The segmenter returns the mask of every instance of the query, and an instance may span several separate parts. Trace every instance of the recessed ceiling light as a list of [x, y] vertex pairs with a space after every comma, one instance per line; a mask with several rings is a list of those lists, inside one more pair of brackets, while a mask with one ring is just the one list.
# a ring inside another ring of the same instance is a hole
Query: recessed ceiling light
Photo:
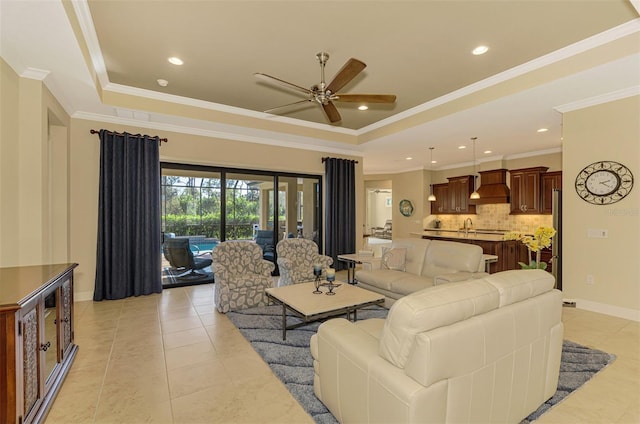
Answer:
[[486, 46], [482, 45], [473, 49], [472, 52], [473, 55], [481, 55], [487, 52], [490, 49]]
[[411, 160], [414, 158], [410, 157], [406, 157], [406, 160]]
[[457, 148], [460, 149], [466, 149], [467, 146], [465, 145], [461, 145]]
[[171, 64], [178, 65], [183, 65], [184, 62], [179, 58], [177, 57], [169, 57], [168, 60]]
[[364, 105], [362, 105], [357, 108], [362, 111], [369, 109], [368, 108], [368, 106]]
[[541, 128], [536, 131], [539, 133], [546, 132], [549, 130], [546, 128]]
[[168, 85], [168, 81], [164, 79], [158, 79], [157, 81], [158, 85], [160, 85], [162, 87], [166, 87]]
[[432, 160], [431, 162], [432, 164], [436, 164], [438, 162], [436, 160]]
[[485, 149], [484, 154], [489, 154], [493, 152], [490, 150], [486, 150]]

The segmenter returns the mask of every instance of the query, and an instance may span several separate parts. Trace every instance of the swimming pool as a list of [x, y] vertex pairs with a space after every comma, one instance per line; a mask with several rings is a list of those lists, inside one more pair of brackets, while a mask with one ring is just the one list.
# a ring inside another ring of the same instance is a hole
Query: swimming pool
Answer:
[[210, 251], [214, 249], [219, 243], [217, 242], [192, 242], [190, 245], [190, 249], [195, 253], [209, 250]]

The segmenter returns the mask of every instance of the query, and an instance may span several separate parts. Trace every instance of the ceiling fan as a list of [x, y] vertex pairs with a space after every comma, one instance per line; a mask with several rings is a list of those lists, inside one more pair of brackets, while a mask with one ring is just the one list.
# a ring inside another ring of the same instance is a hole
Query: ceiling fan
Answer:
[[367, 65], [359, 60], [354, 58], [350, 58], [327, 85], [325, 82], [325, 65], [329, 58], [329, 54], [325, 52], [321, 52], [315, 55], [321, 67], [321, 82], [312, 86], [308, 89], [297, 85], [263, 73], [254, 73], [256, 77], [268, 83], [275, 83], [297, 91], [307, 96], [306, 99], [266, 110], [264, 112], [269, 113], [275, 110], [307, 102], [315, 102], [321, 106], [328, 120], [332, 123], [338, 122], [342, 119], [333, 101], [346, 102], [373, 103], [394, 103], [396, 99], [396, 95], [384, 94], [345, 94], [337, 92], [342, 88], [360, 73]]

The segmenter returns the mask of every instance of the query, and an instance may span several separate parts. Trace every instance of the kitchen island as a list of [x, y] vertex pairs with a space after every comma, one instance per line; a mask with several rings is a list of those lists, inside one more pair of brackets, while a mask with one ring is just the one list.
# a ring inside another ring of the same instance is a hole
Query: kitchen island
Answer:
[[[516, 269], [520, 269], [518, 262], [529, 263], [528, 251], [525, 245], [518, 241], [514, 240], [504, 240], [504, 234], [508, 231], [496, 230], [477, 230], [473, 229], [469, 230], [443, 229], [426, 229], [421, 233], [412, 233], [423, 238], [428, 239], [441, 240], [468, 243], [479, 245], [483, 249], [483, 253], [487, 255], [494, 255], [499, 258], [496, 262], [489, 264], [489, 272], [493, 273], [506, 270]], [[542, 260], [548, 263], [551, 257], [551, 252], [548, 248], [542, 251]], [[551, 271], [551, 265], [549, 262], [547, 271]]]

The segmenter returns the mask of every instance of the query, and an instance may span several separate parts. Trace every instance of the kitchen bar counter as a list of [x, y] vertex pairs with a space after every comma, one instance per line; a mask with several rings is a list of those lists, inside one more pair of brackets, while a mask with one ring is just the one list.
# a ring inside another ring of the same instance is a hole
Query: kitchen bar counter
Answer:
[[432, 229], [427, 229], [420, 233], [412, 233], [412, 235], [417, 235], [421, 237], [425, 236], [429, 238], [463, 239], [468, 240], [491, 241], [500, 241], [504, 240], [504, 233], [494, 232], [487, 232], [471, 230], [466, 234], [464, 230]]
[[490, 273], [513, 269], [519, 269], [518, 261], [528, 261], [525, 257], [527, 253], [526, 247], [521, 243], [515, 240], [504, 240], [504, 232], [499, 230], [484, 230], [470, 231], [466, 234], [464, 230], [446, 229], [427, 229], [422, 232], [411, 234], [427, 239], [431, 239], [476, 244], [482, 248], [485, 255], [491, 255], [498, 258], [496, 262], [489, 262], [489, 269]]

